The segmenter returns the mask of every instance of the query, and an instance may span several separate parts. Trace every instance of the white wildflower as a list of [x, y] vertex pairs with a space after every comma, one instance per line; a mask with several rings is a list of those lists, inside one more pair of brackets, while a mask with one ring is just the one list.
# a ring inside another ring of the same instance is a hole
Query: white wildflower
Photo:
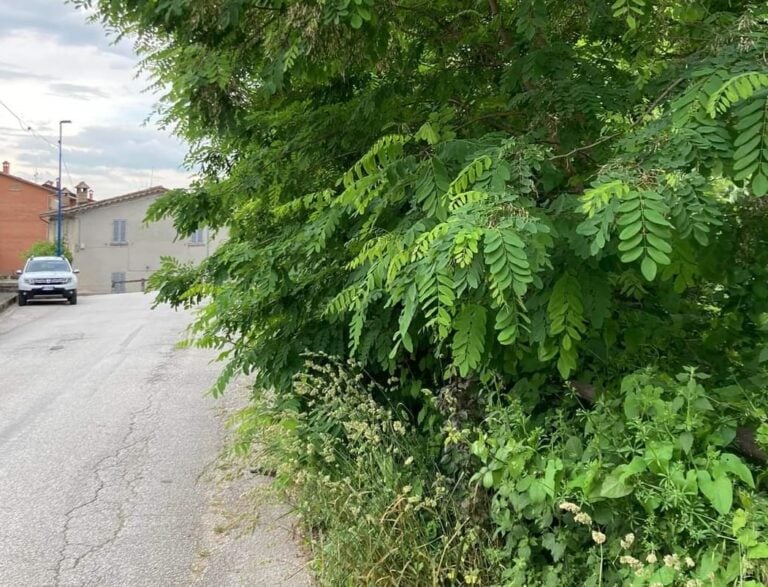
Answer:
[[619, 563], [627, 565], [631, 568], [636, 571], [642, 568], [643, 566], [642, 562], [637, 559], [633, 557], [628, 555], [620, 556]]
[[599, 531], [593, 531], [592, 534], [592, 538], [595, 543], [599, 545], [602, 545], [606, 540], [606, 535], [603, 533]]
[[627, 533], [624, 538], [620, 540], [620, 543], [623, 549], [629, 549], [633, 544], [635, 540], [635, 535], [632, 533]]

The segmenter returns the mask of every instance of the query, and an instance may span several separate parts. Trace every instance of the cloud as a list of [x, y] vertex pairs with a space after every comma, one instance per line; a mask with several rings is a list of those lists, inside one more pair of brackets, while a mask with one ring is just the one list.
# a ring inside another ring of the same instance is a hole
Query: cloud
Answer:
[[63, 45], [86, 46], [97, 46], [100, 50], [128, 57], [133, 57], [131, 42], [126, 40], [115, 44], [97, 23], [88, 22], [92, 14], [63, 1], [41, 0], [6, 0], [0, 3], [2, 10], [0, 17], [0, 36], [6, 36], [22, 31], [29, 31], [42, 34], [49, 38], [55, 39]]
[[153, 111], [156, 97], [143, 91], [150, 85], [146, 77], [136, 75], [137, 57], [133, 54], [130, 43], [122, 42], [119, 49], [110, 44], [107, 35], [98, 24], [85, 24], [86, 13], [55, 0], [0, 0], [0, 99], [23, 120], [22, 124], [0, 105], [0, 160], [10, 160], [12, 173], [33, 181], [55, 180], [58, 173], [58, 147], [59, 120], [71, 119], [73, 123], [63, 126], [64, 165], [63, 182], [70, 187], [83, 180], [93, 188], [97, 199], [146, 188], [151, 183], [161, 183], [169, 187], [182, 187], [189, 184], [189, 174], [180, 168], [186, 152], [184, 144], [164, 131], [143, 123]]
[[52, 95], [64, 96], [77, 99], [87, 99], [95, 97], [104, 98], [110, 98], [109, 94], [97, 87], [85, 85], [62, 82], [49, 84], [49, 90]]
[[7, 63], [0, 62], [0, 80], [10, 81], [15, 80], [38, 80], [49, 81], [54, 79], [52, 76], [33, 73], [19, 68]]
[[131, 169], [164, 168], [178, 168], [184, 157], [186, 149], [176, 138], [159, 133], [151, 127], [114, 125], [88, 127], [67, 141], [70, 148], [68, 158], [73, 166], [89, 165], [102, 166], [113, 166]]
[[[114, 125], [87, 127], [75, 135], [65, 136], [63, 141], [64, 167], [62, 174], [64, 185], [74, 185], [83, 179], [95, 190], [97, 199], [145, 188], [151, 184], [166, 183], [166, 187], [182, 187], [188, 184], [190, 173], [180, 167], [187, 149], [178, 139], [164, 134], [151, 127]], [[18, 154], [12, 164], [12, 173], [16, 173], [17, 169], [34, 169], [34, 180], [41, 182], [49, 179], [55, 181], [58, 172], [57, 149], [35, 136], [17, 129], [9, 128], [6, 136], [12, 139]], [[7, 131], [0, 127], [0, 132]]]

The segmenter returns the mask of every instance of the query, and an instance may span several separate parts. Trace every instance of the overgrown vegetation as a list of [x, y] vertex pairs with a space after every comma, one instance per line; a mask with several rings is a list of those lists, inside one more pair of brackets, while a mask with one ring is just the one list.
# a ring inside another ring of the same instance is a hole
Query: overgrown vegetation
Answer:
[[[56, 243], [51, 241], [44, 240], [33, 243], [30, 248], [21, 255], [21, 261], [26, 261], [29, 257], [36, 256], [55, 256], [57, 251]], [[62, 253], [71, 263], [73, 258], [72, 253], [67, 244], [63, 241], [62, 246]]]
[[[148, 68], [168, 91], [161, 107], [165, 122], [193, 143], [190, 159], [204, 175], [192, 189], [168, 195], [151, 208], [150, 219], [171, 216], [182, 235], [204, 226], [229, 229], [230, 240], [199, 268], [167, 261], [153, 280], [161, 300], [183, 306], [205, 301], [192, 333], [199, 344], [222, 349], [224, 369], [217, 393], [236, 372], [254, 374], [256, 403], [266, 389], [273, 405], [250, 411], [252, 429], [266, 413], [286, 437], [274, 450], [296, 468], [308, 526], [315, 531], [320, 575], [327, 583], [565, 585], [760, 585], [768, 581], [767, 461], [768, 257], [765, 196], [768, 191], [768, 10], [764, 3], [716, 0], [634, 0], [567, 2], [560, 0], [204, 0], [100, 0], [97, 14], [120, 32], [136, 34]], [[377, 440], [354, 436], [360, 422], [375, 428]], [[438, 496], [438, 487], [451, 488], [438, 507], [415, 507]]]

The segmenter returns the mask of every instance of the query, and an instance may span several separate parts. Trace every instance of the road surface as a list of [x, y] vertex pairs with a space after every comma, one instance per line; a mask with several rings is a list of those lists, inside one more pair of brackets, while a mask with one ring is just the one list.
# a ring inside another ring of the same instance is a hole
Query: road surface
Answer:
[[[163, 307], [150, 311], [151, 297], [140, 294], [81, 297], [77, 306], [49, 303], [10, 308], [0, 315], [0, 586], [135, 585], [139, 586], [210, 585], [306, 585], [296, 550], [286, 533], [251, 539], [255, 543], [217, 543], [210, 527], [216, 515], [211, 502], [221, 503], [205, 474], [221, 454], [224, 432], [216, 402], [204, 394], [219, 372], [208, 350], [176, 348], [190, 315]], [[236, 564], [245, 569], [255, 556], [263, 568], [249, 568], [244, 575], [226, 566]], [[256, 552], [219, 552], [220, 548], [255, 548]]]

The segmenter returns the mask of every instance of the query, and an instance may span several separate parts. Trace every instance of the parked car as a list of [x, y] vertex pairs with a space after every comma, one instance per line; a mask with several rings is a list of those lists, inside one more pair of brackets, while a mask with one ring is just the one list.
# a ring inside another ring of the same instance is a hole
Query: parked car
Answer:
[[72, 305], [77, 303], [77, 274], [80, 270], [73, 270], [69, 262], [65, 257], [51, 256], [36, 256], [28, 259], [23, 270], [17, 270], [18, 277], [18, 306], [25, 306], [29, 300], [36, 298], [64, 297]]

